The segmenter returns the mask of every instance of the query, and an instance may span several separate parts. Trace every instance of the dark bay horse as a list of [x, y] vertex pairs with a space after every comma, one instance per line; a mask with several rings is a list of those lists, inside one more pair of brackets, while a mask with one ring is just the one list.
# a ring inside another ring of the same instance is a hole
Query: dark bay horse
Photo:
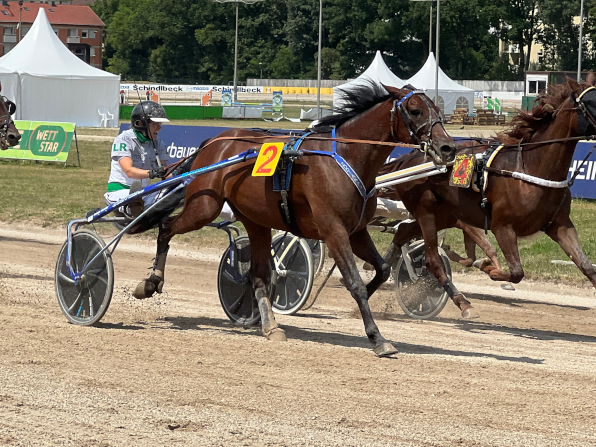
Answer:
[[[0, 95], [0, 150], [5, 150], [18, 144], [21, 136], [12, 119], [12, 115], [16, 112], [16, 105], [6, 97]], [[0, 93], [1, 91], [1, 83], [0, 85]]]
[[[166, 260], [170, 240], [175, 235], [199, 229], [216, 219], [226, 200], [247, 231], [251, 249], [251, 279], [260, 312], [262, 333], [270, 340], [285, 340], [285, 334], [275, 321], [271, 306], [271, 229], [285, 230], [307, 238], [324, 240], [361, 312], [366, 333], [378, 356], [396, 354], [396, 349], [381, 336], [371, 314], [367, 299], [390, 275], [390, 267], [378, 253], [365, 226], [375, 213], [376, 201], [373, 196], [377, 172], [397, 142], [412, 144], [426, 142], [434, 157], [444, 163], [452, 161], [455, 151], [454, 141], [444, 130], [438, 110], [425, 95], [407, 89], [385, 88], [371, 83], [344, 94], [345, 103], [340, 114], [323, 119], [319, 127], [335, 126], [334, 134], [328, 131], [305, 137], [299, 149], [304, 153], [294, 162], [291, 187], [287, 198], [292, 218], [288, 225], [278, 207], [282, 194], [273, 191], [273, 177], [255, 177], [251, 175], [255, 162], [248, 162], [221, 169], [196, 178], [187, 187], [183, 211], [179, 215], [164, 221], [159, 230], [156, 258], [152, 275], [138, 285], [134, 296], [144, 298], [162, 290]], [[252, 148], [259, 148], [263, 143], [281, 141], [261, 131], [235, 129], [226, 131], [202, 145], [191, 169], [196, 169], [210, 165]], [[358, 272], [353, 254], [373, 265], [376, 273], [372, 281], [365, 286]], [[348, 174], [331, 155], [335, 147], [337, 152], [351, 167], [352, 173]], [[314, 155], [307, 151], [325, 151]], [[358, 142], [346, 142], [356, 138]], [[364, 200], [367, 195], [373, 200]]]
[[[488, 227], [494, 234], [506, 260], [510, 272], [489, 265], [484, 269], [494, 281], [520, 282], [524, 276], [517, 245], [517, 238], [543, 231], [556, 242], [596, 287], [596, 273], [589, 260], [582, 251], [575, 228], [570, 218], [571, 194], [566, 181], [577, 140], [596, 134], [596, 99], [595, 76], [591, 73], [586, 84], [579, 84], [569, 78], [565, 84], [551, 86], [548, 93], [540, 97], [530, 113], [521, 112], [513, 119], [510, 129], [498, 136], [504, 146], [495, 157], [489, 171], [485, 195], [489, 205], [487, 220]], [[408, 211], [417, 219], [415, 223], [401, 226], [394, 238], [386, 258], [392, 257], [401, 245], [413, 238], [423, 236], [425, 240], [427, 265], [462, 311], [463, 317], [472, 317], [477, 315], [471, 305], [445, 275], [437, 250], [437, 231], [456, 226], [458, 221], [480, 228], [485, 227], [485, 214], [481, 208], [482, 195], [472, 189], [449, 186], [450, 169], [447, 173], [395, 186]], [[401, 169], [423, 161], [417, 156], [403, 156]], [[457, 153], [477, 154], [484, 152], [487, 146], [460, 148]]]

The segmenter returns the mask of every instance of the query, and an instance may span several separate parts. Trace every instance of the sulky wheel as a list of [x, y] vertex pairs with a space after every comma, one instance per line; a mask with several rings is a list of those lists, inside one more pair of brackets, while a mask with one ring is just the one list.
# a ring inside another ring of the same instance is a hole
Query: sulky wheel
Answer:
[[286, 315], [293, 315], [299, 311], [307, 300], [311, 291], [314, 277], [312, 253], [306, 240], [287, 233], [277, 233], [272, 240], [272, 251], [277, 278], [277, 283], [272, 303], [274, 312]]
[[[439, 314], [443, 309], [449, 297], [434, 275], [426, 269], [425, 260], [424, 244], [418, 244], [410, 252], [410, 256], [414, 273], [418, 276], [418, 280], [414, 283], [412, 280], [403, 256], [398, 258], [392, 272], [396, 285], [398, 302], [403, 311], [410, 317], [416, 319], [429, 319]], [[448, 257], [440, 246], [438, 249], [439, 253], [446, 275], [451, 278], [451, 270]]]
[[314, 276], [317, 276], [321, 271], [323, 267], [325, 260], [325, 245], [322, 241], [315, 239], [305, 239], [311, 251], [313, 259]]
[[251, 264], [251, 256], [250, 243], [248, 237], [243, 236], [235, 239], [235, 259], [231, 260], [230, 255], [231, 247], [228, 247], [223, 254], [220, 263], [218, 271], [218, 293], [223, 310], [231, 321], [244, 326], [252, 326], [257, 324], [260, 320], [260, 315], [257, 302], [254, 296], [253, 288], [248, 276]]
[[[90, 264], [76, 285], [70, 276], [66, 261], [68, 241], [64, 243], [58, 257], [55, 273], [55, 289], [58, 302], [63, 313], [70, 322], [78, 325], [89, 326], [97, 324], [107, 311], [113, 293], [114, 277], [113, 263], [110, 252], [106, 250]], [[75, 272], [80, 272], [105, 246], [103, 239], [93, 232], [86, 230], [79, 230], [72, 235], [72, 242], [71, 265]]]

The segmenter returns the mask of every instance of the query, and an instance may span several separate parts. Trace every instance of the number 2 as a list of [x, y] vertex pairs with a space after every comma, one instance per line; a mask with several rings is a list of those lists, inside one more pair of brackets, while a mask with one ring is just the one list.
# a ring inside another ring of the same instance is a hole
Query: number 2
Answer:
[[273, 169], [265, 167], [270, 164], [276, 157], [278, 150], [277, 146], [272, 145], [268, 146], [262, 154], [265, 159], [261, 164], [261, 165], [256, 167], [255, 173], [260, 174], [270, 174]]

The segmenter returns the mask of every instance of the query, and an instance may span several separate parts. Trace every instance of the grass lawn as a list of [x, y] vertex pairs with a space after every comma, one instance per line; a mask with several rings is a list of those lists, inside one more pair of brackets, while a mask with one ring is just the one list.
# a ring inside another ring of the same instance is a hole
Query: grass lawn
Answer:
[[[105, 206], [103, 198], [109, 173], [110, 142], [79, 141], [81, 168], [77, 166], [76, 149], [72, 146], [67, 165], [56, 164], [0, 160], [0, 177], [2, 181], [2, 194], [0, 198], [0, 222], [24, 222], [47, 227], [63, 228], [69, 220], [84, 217], [88, 210]], [[544, 234], [519, 242], [521, 258], [527, 278], [560, 281], [567, 283], [589, 285], [587, 281], [575, 266], [552, 265], [550, 261], [554, 259], [567, 260], [566, 256], [556, 243]], [[591, 260], [596, 262], [596, 202], [575, 199], [572, 206], [572, 218], [578, 231], [583, 249]], [[176, 237], [192, 246], [206, 245], [226, 247], [227, 239], [223, 232], [208, 228], [189, 235]], [[464, 253], [462, 233], [458, 230], [448, 230], [446, 240], [460, 254]], [[391, 239], [390, 234], [372, 233], [381, 254], [386, 249]], [[152, 232], [139, 237], [156, 237]], [[505, 264], [498, 247], [500, 261]], [[489, 234], [491, 240], [496, 247], [493, 235]], [[459, 266], [453, 265], [454, 270], [462, 270]], [[477, 248], [478, 257], [483, 256]]]

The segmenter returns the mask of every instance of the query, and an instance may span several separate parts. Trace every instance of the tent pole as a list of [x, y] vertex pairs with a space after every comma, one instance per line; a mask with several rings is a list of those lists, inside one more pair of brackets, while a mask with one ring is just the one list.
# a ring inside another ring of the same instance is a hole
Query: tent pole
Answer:
[[439, 106], [438, 105], [439, 101], [439, 93], [438, 95], [439, 88], [438, 84], [439, 72], [439, 47], [440, 39], [439, 41], [440, 27], [440, 0], [437, 0], [437, 7], [436, 30], [436, 43], [435, 47], [436, 53], [436, 62], [435, 85], [435, 105]]

